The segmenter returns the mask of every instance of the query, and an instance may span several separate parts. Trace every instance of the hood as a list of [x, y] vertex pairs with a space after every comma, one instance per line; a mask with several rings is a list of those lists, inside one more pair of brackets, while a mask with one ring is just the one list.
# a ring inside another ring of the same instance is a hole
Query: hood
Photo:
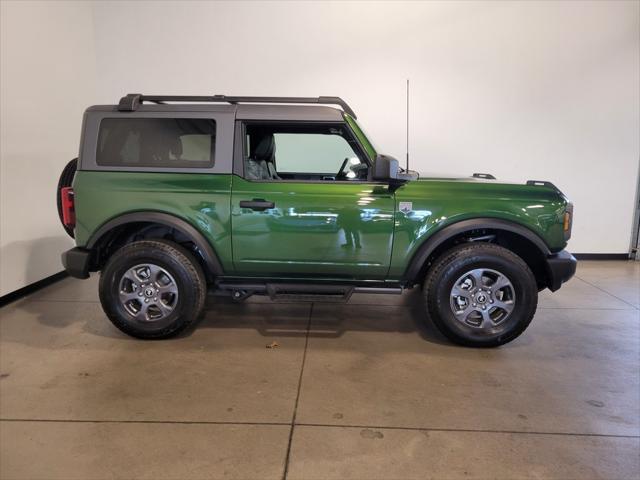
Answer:
[[[517, 186], [523, 186], [523, 183], [515, 180], [505, 180], [494, 177], [492, 174], [480, 173], [474, 173], [468, 176], [458, 174], [444, 173], [421, 173], [420, 171], [418, 181], [435, 181], [456, 182], [467, 183], [490, 184], [510, 185]], [[538, 180], [527, 180], [524, 185], [531, 187], [545, 187], [563, 196], [565, 195], [554, 184], [548, 181]]]

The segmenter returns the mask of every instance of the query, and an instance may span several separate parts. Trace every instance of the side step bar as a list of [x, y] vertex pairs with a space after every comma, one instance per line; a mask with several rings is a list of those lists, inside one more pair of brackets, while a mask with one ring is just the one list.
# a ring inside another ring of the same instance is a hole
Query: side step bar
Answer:
[[276, 283], [256, 284], [227, 283], [223, 282], [218, 284], [215, 293], [219, 295], [230, 295], [233, 300], [241, 301], [254, 294], [267, 295], [274, 301], [298, 301], [340, 303], [347, 302], [353, 293], [382, 294], [401, 294], [404, 290], [400, 287], [358, 287], [350, 285]]
[[267, 292], [272, 301], [287, 301], [296, 300], [300, 301], [331, 302], [345, 302], [349, 300], [354, 290], [353, 286], [310, 285], [289, 284], [266, 284]]

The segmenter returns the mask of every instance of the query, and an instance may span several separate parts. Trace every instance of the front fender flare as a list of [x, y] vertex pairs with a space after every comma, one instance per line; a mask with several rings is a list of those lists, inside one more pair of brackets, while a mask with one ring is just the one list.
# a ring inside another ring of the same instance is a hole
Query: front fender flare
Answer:
[[462, 233], [473, 230], [482, 229], [492, 229], [506, 231], [519, 235], [525, 238], [535, 245], [540, 251], [540, 253], [546, 257], [552, 253], [541, 237], [531, 230], [523, 226], [513, 222], [494, 218], [475, 218], [460, 221], [449, 225], [436, 232], [427, 238], [416, 251], [408, 265], [403, 276], [403, 282], [412, 284], [417, 281], [423, 267], [428, 259], [438, 247], [448, 240]]

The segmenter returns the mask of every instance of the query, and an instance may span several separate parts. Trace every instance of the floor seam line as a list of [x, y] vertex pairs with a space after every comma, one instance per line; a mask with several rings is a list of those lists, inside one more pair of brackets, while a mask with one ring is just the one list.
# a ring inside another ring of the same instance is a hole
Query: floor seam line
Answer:
[[[347, 424], [343, 425], [300, 422], [294, 426], [332, 428], [364, 428], [386, 430], [395, 430], [418, 431], [474, 433], [522, 434], [527, 435], [543, 435], [616, 438], [640, 438], [640, 435], [603, 434], [599, 433], [557, 432], [531, 431], [507, 430], [442, 428], [368, 425], [361, 425]], [[0, 418], [0, 422], [48, 423], [93, 423], [116, 424], [167, 424], [172, 425], [176, 424], [195, 425], [233, 425], [256, 426], [291, 426], [291, 422], [245, 422], [223, 421], [182, 421], [128, 420], [82, 420], [72, 419], [68, 420], [58, 419], [35, 419], [13, 418]]]
[[576, 275], [576, 279], [577, 278], [600, 291], [613, 297], [632, 307], [634, 309], [639, 310], [639, 308], [623, 299], [611, 293], [592, 283], [579, 276]]
[[26, 298], [23, 300], [29, 300], [30, 302], [47, 303], [81, 303], [100, 304], [100, 302], [98, 301], [82, 300], [70, 300], [48, 299], [44, 298], [36, 299], [32, 299]]
[[420, 427], [386, 426], [372, 425], [348, 425], [308, 423], [302, 422], [296, 424], [296, 426], [309, 427], [318, 427], [364, 429], [395, 430], [445, 432], [476, 433], [520, 434], [529, 435], [544, 435], [567, 436], [592, 437], [625, 438], [640, 439], [640, 435], [624, 435], [610, 434], [588, 433], [566, 432], [521, 431], [515, 430], [468, 429], [444, 428]]
[[631, 311], [637, 308], [630, 305], [630, 308], [616, 308], [596, 307], [590, 308], [592, 307], [542, 307], [538, 306], [537, 310], [586, 310], [609, 311]]
[[295, 427], [302, 382], [308, 347], [311, 323], [313, 312], [314, 302], [311, 302], [305, 338], [305, 342], [302, 359], [297, 391], [292, 419], [287, 448], [283, 476], [283, 480], [287, 479], [290, 457], [293, 435]]
[[196, 425], [220, 425], [275, 426], [290, 426], [290, 422], [254, 422], [232, 421], [212, 421], [168, 420], [164, 421], [154, 420], [105, 420], [71, 419], [44, 419], [38, 418], [34, 419], [20, 418], [0, 418], [0, 422], [51, 423], [94, 423], [117, 424], [167, 424], [171, 425], [175, 424]]

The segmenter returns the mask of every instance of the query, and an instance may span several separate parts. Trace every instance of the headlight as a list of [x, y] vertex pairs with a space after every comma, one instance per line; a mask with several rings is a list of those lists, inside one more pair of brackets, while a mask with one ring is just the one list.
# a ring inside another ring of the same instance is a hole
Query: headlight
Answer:
[[568, 203], [566, 207], [563, 219], [563, 225], [564, 239], [568, 241], [571, 236], [572, 225], [573, 217], [573, 203]]

